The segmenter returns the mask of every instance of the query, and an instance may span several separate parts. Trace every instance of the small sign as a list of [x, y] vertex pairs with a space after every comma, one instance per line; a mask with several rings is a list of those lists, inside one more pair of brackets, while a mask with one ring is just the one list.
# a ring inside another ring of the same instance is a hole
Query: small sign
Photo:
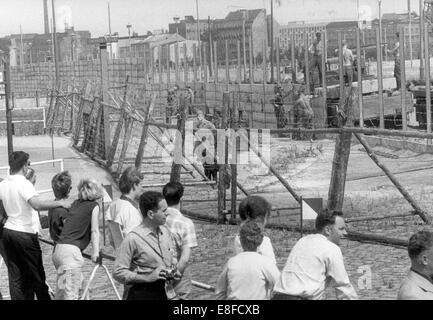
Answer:
[[302, 198], [301, 206], [301, 210], [302, 220], [315, 220], [320, 212], [323, 208], [323, 199], [321, 198]]

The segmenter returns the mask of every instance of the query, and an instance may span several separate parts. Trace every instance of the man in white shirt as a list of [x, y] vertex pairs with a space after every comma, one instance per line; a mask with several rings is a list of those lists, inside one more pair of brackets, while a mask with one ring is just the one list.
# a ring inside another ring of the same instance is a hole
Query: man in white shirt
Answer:
[[229, 260], [225, 266], [217, 282], [215, 293], [218, 300], [269, 300], [274, 286], [280, 275], [280, 273], [274, 262], [268, 257], [258, 253], [257, 250], [263, 239], [263, 234], [261, 228], [253, 221], [248, 221], [241, 227], [240, 234], [240, 240], [244, 251]]
[[143, 192], [141, 184], [144, 177], [143, 174], [134, 167], [128, 167], [122, 174], [119, 180], [119, 188], [122, 194], [120, 198], [112, 203], [106, 218], [119, 224], [122, 230], [123, 236], [125, 236], [135, 228], [141, 224], [143, 219], [142, 215], [139, 211], [139, 198]]
[[42, 259], [42, 254], [38, 238], [33, 225], [33, 210], [46, 210], [58, 207], [70, 208], [71, 202], [66, 200], [56, 201], [43, 201], [37, 193], [32, 183], [25, 178], [25, 176], [30, 166], [29, 155], [21, 151], [11, 153], [9, 157], [10, 175], [0, 183], [0, 200], [3, 202], [4, 208], [8, 217], [3, 232], [3, 242], [7, 262], [10, 294], [12, 300], [34, 300], [35, 294], [38, 300], [50, 300], [49, 290], [45, 280], [45, 274]]
[[357, 300], [357, 295], [350, 281], [344, 265], [343, 256], [339, 244], [340, 240], [346, 233], [344, 220], [340, 212], [324, 210], [317, 216], [316, 223], [317, 234], [309, 235], [304, 237], [297, 242], [291, 251], [285, 266], [275, 287], [273, 300], [320, 300], [324, 299], [324, 293], [327, 287], [333, 282], [339, 300]]
[[197, 241], [195, 229], [193, 221], [183, 215], [180, 211], [181, 207], [181, 202], [184, 192], [184, 188], [182, 184], [177, 182], [170, 182], [163, 187], [163, 194], [168, 206], [167, 211], [167, 216], [166, 225], [172, 234], [175, 246], [175, 254], [177, 262], [176, 269], [181, 279], [174, 283], [174, 289], [179, 299], [183, 300], [187, 299], [190, 293], [192, 284], [189, 269], [188, 267], [192, 252], [192, 248], [197, 247]]
[[398, 300], [433, 300], [433, 233], [428, 231], [420, 231], [412, 236], [409, 241], [408, 251], [411, 262], [411, 268], [407, 276], [402, 283], [398, 293]]
[[347, 41], [345, 40], [344, 39], [342, 43], [343, 45], [342, 49], [343, 53], [343, 73], [346, 80], [349, 85], [349, 87], [352, 87], [353, 79], [353, 69], [354, 57], [352, 51], [348, 48]]

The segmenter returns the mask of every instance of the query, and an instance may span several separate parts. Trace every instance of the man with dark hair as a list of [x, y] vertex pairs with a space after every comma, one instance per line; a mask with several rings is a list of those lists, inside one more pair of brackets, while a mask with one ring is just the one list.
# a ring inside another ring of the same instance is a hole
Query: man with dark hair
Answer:
[[173, 264], [175, 260], [173, 253], [173, 246], [170, 231], [165, 227], [167, 211], [167, 204], [162, 194], [157, 192], [150, 191], [142, 194], [139, 201], [140, 210], [143, 217], [143, 222], [126, 236], [118, 250], [113, 273], [115, 279], [121, 283], [130, 286], [126, 297], [123, 297], [127, 300], [159, 300], [176, 299], [176, 294], [173, 289], [173, 280], [179, 280]]
[[142, 216], [139, 211], [139, 207], [138, 202], [139, 198], [143, 192], [143, 189], [141, 185], [144, 177], [142, 173], [134, 167], [128, 167], [122, 174], [119, 180], [119, 188], [122, 194], [120, 198], [112, 203], [110, 207], [109, 212], [107, 215], [107, 220], [111, 220], [119, 224], [122, 230], [124, 237], [142, 222]]
[[[263, 232], [264, 230], [271, 212], [271, 204], [267, 200], [262, 197], [258, 196], [249, 196], [239, 204], [239, 215], [241, 219], [241, 228], [246, 222], [253, 221], [259, 225]], [[272, 244], [270, 239], [268, 236], [264, 236], [262, 242], [258, 248], [257, 252], [267, 257], [276, 264], [276, 260]], [[233, 250], [235, 254], [242, 252], [243, 250], [239, 236], [236, 236], [234, 242], [234, 246]]]
[[217, 282], [215, 293], [218, 300], [269, 300], [274, 286], [279, 277], [280, 273], [274, 262], [269, 258], [257, 252], [258, 247], [260, 246], [263, 240], [263, 235], [262, 230], [255, 221], [248, 221], [241, 227], [240, 234], [240, 239], [243, 251], [232, 258], [228, 260]]
[[317, 216], [316, 223], [316, 228], [317, 234], [308, 235], [299, 240], [295, 245], [291, 251], [285, 266], [277, 283], [274, 289], [275, 294], [273, 300], [319, 300], [324, 299], [324, 294], [328, 285], [333, 281], [338, 300], [353, 300], [357, 299], [357, 294], [351, 284], [344, 265], [343, 255], [339, 246], [340, 240], [346, 233], [344, 220], [341, 212], [324, 210]]
[[33, 227], [33, 210], [47, 210], [58, 207], [70, 208], [71, 202], [66, 200], [54, 201], [43, 201], [39, 196], [32, 183], [25, 178], [25, 177], [30, 166], [29, 155], [21, 151], [11, 153], [9, 159], [10, 175], [0, 183], [0, 199], [3, 203], [8, 218], [3, 230], [3, 242], [7, 261], [10, 295], [12, 300], [34, 300], [35, 294], [38, 300], [50, 300], [49, 290], [45, 280], [45, 274], [43, 266], [41, 250], [38, 237]]
[[[50, 236], [54, 243], [57, 243], [58, 240], [64, 225], [65, 220], [69, 214], [69, 210], [61, 207], [56, 208], [48, 210], [48, 221]], [[68, 198], [72, 187], [72, 181], [71, 176], [67, 170], [53, 176], [51, 183], [56, 202]]]
[[175, 244], [175, 256], [177, 260], [177, 271], [181, 280], [175, 283], [175, 287], [174, 288], [178, 297], [183, 300], [187, 298], [191, 290], [191, 279], [188, 264], [191, 256], [192, 248], [197, 247], [197, 242], [195, 228], [192, 221], [181, 213], [181, 202], [184, 192], [184, 188], [182, 184], [177, 182], [170, 182], [163, 187], [163, 194], [168, 206], [167, 211], [167, 218], [166, 225], [172, 234]]
[[411, 268], [408, 274], [402, 283], [398, 293], [398, 300], [433, 300], [433, 233], [429, 231], [421, 231], [410, 237], [408, 251], [411, 262]]

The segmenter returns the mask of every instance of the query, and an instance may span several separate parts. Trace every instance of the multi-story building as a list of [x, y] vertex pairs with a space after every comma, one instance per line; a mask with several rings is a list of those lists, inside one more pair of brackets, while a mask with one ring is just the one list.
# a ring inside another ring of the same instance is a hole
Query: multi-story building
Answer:
[[296, 22], [295, 22], [280, 26], [280, 48], [288, 50], [287, 49], [291, 48], [292, 36], [294, 36], [295, 47], [302, 46], [304, 41], [306, 35], [310, 44], [315, 38], [315, 34], [318, 32], [325, 32], [327, 23], [314, 23]]
[[[209, 24], [209, 20], [201, 20], [197, 21], [193, 16], [185, 16], [185, 19], [181, 20], [176, 23], [169, 24], [169, 34], [175, 34], [177, 33], [187, 40], [194, 40], [198, 41], [200, 36], [208, 30]], [[197, 29], [198, 26], [198, 31]]]
[[[245, 42], [245, 55], [247, 63], [249, 63], [249, 51], [251, 46], [254, 58], [256, 59], [260, 56], [269, 56], [269, 45], [270, 41], [268, 31], [268, 25], [270, 21], [267, 17], [265, 9], [257, 9], [253, 10], [239, 10], [228, 14], [225, 19], [220, 19], [212, 21], [211, 32], [212, 41], [217, 41], [217, 52], [218, 63], [225, 64], [225, 39], [228, 43], [229, 63], [237, 63], [237, 43], [240, 42], [241, 57], [244, 57], [244, 40]], [[278, 37], [279, 26], [274, 20], [274, 35]], [[252, 37], [252, 43], [250, 39]]]

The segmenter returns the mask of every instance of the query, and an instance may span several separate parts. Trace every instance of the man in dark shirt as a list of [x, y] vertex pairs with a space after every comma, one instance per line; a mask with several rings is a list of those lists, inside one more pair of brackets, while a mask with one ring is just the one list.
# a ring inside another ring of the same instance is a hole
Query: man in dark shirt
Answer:
[[[63, 228], [63, 224], [65, 219], [69, 214], [69, 210], [61, 207], [56, 208], [48, 210], [48, 220], [50, 237], [56, 244]], [[56, 200], [57, 201], [68, 198], [71, 188], [72, 181], [71, 180], [71, 176], [68, 171], [64, 171], [54, 176], [51, 182], [52, 187]]]

